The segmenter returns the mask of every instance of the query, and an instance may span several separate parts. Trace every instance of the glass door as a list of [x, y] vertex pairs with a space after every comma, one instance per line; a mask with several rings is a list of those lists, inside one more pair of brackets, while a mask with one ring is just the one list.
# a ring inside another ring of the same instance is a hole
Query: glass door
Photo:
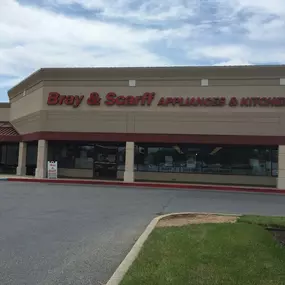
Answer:
[[118, 147], [116, 146], [112, 146], [97, 144], [95, 145], [94, 156], [94, 157], [93, 177], [97, 179], [106, 180], [112, 179], [112, 180], [117, 178], [117, 153]]

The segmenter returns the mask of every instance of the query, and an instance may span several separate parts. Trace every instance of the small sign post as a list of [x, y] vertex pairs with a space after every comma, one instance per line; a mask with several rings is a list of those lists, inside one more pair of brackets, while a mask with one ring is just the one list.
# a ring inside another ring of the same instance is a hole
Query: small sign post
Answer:
[[57, 161], [48, 161], [48, 179], [57, 179], [57, 174], [58, 170], [57, 165]]

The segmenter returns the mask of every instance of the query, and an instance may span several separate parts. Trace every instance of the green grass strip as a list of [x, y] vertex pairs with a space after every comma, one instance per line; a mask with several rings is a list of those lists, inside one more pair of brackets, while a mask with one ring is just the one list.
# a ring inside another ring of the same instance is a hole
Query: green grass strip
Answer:
[[[121, 285], [187, 285], [264, 285], [285, 285], [285, 250], [272, 238], [271, 234], [259, 226], [245, 223], [241, 220], [235, 224], [208, 224], [192, 225], [181, 227], [159, 228], [155, 229], [146, 243], [138, 257], [123, 280]], [[257, 221], [260, 223], [259, 219], [255, 218], [250, 221]], [[249, 218], [244, 217], [244, 221], [249, 221]], [[262, 220], [267, 225], [267, 219]], [[283, 220], [279, 220], [278, 223], [284, 222]]]

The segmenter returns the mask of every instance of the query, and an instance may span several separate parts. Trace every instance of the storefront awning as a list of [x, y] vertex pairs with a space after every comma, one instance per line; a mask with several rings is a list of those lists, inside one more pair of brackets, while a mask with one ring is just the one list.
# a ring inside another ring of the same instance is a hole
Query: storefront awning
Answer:
[[20, 136], [19, 135], [19, 134], [12, 125], [8, 122], [0, 122], [0, 142], [7, 141], [19, 141]]

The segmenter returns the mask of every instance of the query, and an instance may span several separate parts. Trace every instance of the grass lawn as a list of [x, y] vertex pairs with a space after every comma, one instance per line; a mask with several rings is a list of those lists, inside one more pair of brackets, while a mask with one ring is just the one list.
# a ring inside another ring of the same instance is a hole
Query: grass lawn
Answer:
[[251, 224], [255, 224], [260, 225], [266, 227], [285, 227], [285, 217], [278, 217], [260, 216], [247, 215], [240, 217], [239, 222], [241, 222]]
[[262, 285], [285, 285], [285, 248], [283, 248], [272, 238], [271, 234], [256, 224], [274, 225], [285, 224], [285, 218], [275, 218], [275, 221], [266, 217], [244, 216], [235, 224], [210, 224], [192, 225], [180, 227], [158, 228], [153, 231], [138, 257], [123, 280], [121, 285], [187, 285]]

